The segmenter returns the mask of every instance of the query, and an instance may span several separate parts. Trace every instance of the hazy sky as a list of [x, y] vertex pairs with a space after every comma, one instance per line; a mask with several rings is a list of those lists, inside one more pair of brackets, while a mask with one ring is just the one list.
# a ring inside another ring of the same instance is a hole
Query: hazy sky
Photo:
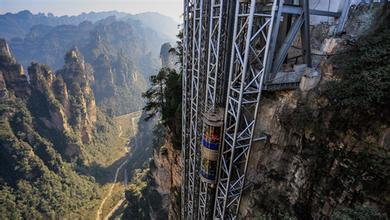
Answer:
[[51, 12], [56, 15], [74, 15], [79, 14], [82, 12], [115, 10], [124, 12], [137, 13], [149, 11], [150, 12], [158, 12], [162, 14], [167, 15], [173, 18], [177, 21], [180, 21], [180, 15], [182, 12], [182, 0], [0, 0], [0, 14], [3, 14], [7, 12], [17, 12], [21, 10], [28, 9], [34, 13], [41, 12]]

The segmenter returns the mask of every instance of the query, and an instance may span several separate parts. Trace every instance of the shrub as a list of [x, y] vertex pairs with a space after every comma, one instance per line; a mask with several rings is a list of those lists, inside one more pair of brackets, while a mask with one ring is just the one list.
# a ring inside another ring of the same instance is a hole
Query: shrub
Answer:
[[376, 209], [362, 206], [355, 206], [357, 207], [349, 208], [344, 208], [338, 209], [332, 214], [331, 218], [335, 220], [357, 220], [382, 219], [386, 219], [386, 215], [381, 213], [377, 210]]

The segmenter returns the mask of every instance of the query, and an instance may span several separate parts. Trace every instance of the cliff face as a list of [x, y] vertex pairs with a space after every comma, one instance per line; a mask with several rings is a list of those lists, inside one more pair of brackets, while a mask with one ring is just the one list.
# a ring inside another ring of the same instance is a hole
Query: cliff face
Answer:
[[[388, 8], [374, 8], [359, 7], [354, 10], [346, 27], [347, 37], [325, 39], [319, 50], [325, 54], [339, 54], [320, 59], [318, 72], [322, 75], [316, 79], [303, 79], [299, 90], [263, 94], [256, 130], [258, 134], [265, 132], [271, 138], [265, 143], [256, 143], [253, 148], [249, 163], [247, 179], [248, 188], [244, 193], [240, 208], [241, 218], [254, 219], [267, 216], [290, 217], [301, 219], [335, 218], [340, 219], [368, 216], [368, 218], [388, 216], [389, 204], [389, 134], [388, 106], [381, 101], [375, 102], [371, 98], [369, 78], [377, 78], [388, 86], [388, 64], [379, 58], [389, 54], [388, 36], [388, 24], [382, 21], [388, 19], [389, 12]], [[388, 96], [388, 87], [377, 84], [372, 88], [378, 92]], [[347, 46], [351, 35], [358, 43], [351, 48]], [[361, 20], [359, 29], [351, 28], [357, 20]], [[315, 82], [309, 86], [308, 81]], [[383, 30], [378, 30], [378, 25]]]
[[[99, 191], [94, 182], [93, 178], [87, 178], [76, 173], [67, 161], [74, 161], [78, 158], [83, 158], [82, 151], [83, 144], [90, 141], [96, 118], [96, 109], [92, 91], [85, 76], [84, 62], [76, 50], [71, 50], [72, 60], [67, 61], [61, 73], [56, 74], [47, 66], [34, 63], [28, 68], [29, 78], [25, 75], [22, 66], [18, 64], [10, 52], [5, 41], [0, 39], [0, 146], [0, 219], [53, 219], [72, 215], [89, 201], [99, 196]], [[76, 91], [73, 87], [80, 88]]]
[[159, 192], [163, 199], [163, 203], [162, 205], [164, 209], [168, 210], [169, 219], [180, 219], [180, 192], [181, 180], [182, 176], [181, 171], [182, 158], [179, 150], [174, 149], [173, 145], [170, 140], [171, 137], [167, 137], [163, 146], [154, 150], [153, 158], [155, 166], [155, 169], [152, 170], [153, 177], [156, 183], [156, 188], [158, 192]]
[[163, 67], [174, 69], [178, 71], [179, 67], [177, 54], [176, 56], [175, 52], [175, 48], [172, 47], [170, 43], [164, 43], [161, 47], [160, 53], [160, 57], [162, 66]]
[[[153, 155], [154, 167], [151, 171], [156, 184], [156, 189], [162, 197], [163, 201], [162, 208], [168, 212], [169, 219], [180, 219], [180, 199], [182, 176], [182, 163], [181, 152], [178, 148], [180, 145], [180, 140], [178, 141], [176, 135], [178, 135], [177, 131], [173, 132], [174, 129], [166, 125], [168, 127], [162, 128], [165, 127], [161, 124], [156, 127], [154, 133], [160, 141], [155, 141], [153, 148], [154, 148]], [[161, 46], [160, 55], [162, 68], [168, 68], [179, 72], [178, 63], [178, 57], [175, 52], [175, 48], [172, 47], [170, 43], [166, 43]], [[180, 123], [178, 118], [181, 114], [176, 113], [176, 118], [173, 120], [176, 125]], [[159, 131], [158, 126], [163, 130]], [[175, 92], [171, 95], [177, 95]], [[176, 108], [175, 111], [179, 111]]]
[[[160, 56], [163, 68], [160, 71], [160, 76], [154, 76], [154, 78], [165, 77], [166, 83], [166, 91], [163, 95], [171, 106], [167, 106], [164, 110], [158, 109], [162, 114], [159, 119], [151, 117], [150, 112], [145, 109], [139, 123], [140, 128], [134, 142], [135, 146], [129, 163], [132, 170], [139, 169], [142, 163], [143, 170], [136, 171], [133, 177], [126, 193], [127, 201], [129, 205], [124, 212], [124, 218], [131, 219], [135, 218], [140, 219], [180, 219], [180, 203], [181, 167], [182, 162], [180, 152], [180, 137], [175, 137], [180, 122], [180, 107], [179, 99], [173, 100], [172, 97], [180, 97], [181, 88], [177, 85], [181, 83], [175, 70], [165, 68], [174, 68], [171, 61], [175, 59], [175, 54], [170, 51], [171, 45], [167, 43], [161, 46]], [[140, 182], [147, 182], [146, 187], [140, 187]], [[145, 94], [155, 92], [149, 89]], [[143, 162], [149, 160], [149, 165]], [[169, 74], [168, 78], [163, 74]]]
[[[89, 69], [83, 58], [77, 49], [73, 49], [66, 55], [64, 67], [56, 74], [47, 66], [35, 63], [32, 63], [28, 69], [29, 81], [24, 73], [23, 68], [20, 64], [17, 64], [10, 52], [6, 41], [0, 41], [1, 53], [0, 57], [1, 61], [0, 65], [1, 79], [3, 97], [23, 99], [28, 104], [27, 106], [33, 114], [42, 125], [41, 129], [46, 130], [47, 136], [55, 142], [66, 142], [58, 145], [63, 146], [59, 150], [65, 155], [70, 158], [79, 154], [81, 150], [78, 142], [82, 144], [86, 144], [90, 143], [96, 119], [96, 106], [94, 96], [90, 84], [92, 74]], [[55, 133], [65, 139], [71, 136], [75, 137], [75, 142], [71, 143], [62, 140], [53, 138]]]
[[24, 72], [22, 65], [18, 64], [15, 59], [12, 55], [10, 51], [9, 47], [5, 40], [0, 39], [0, 71], [2, 74], [3, 84], [10, 89], [12, 89], [15, 94], [21, 96], [29, 94], [28, 85], [27, 77]]
[[[317, 130], [307, 127], [297, 129], [299, 120], [293, 122], [297, 123], [286, 127], [284, 123], [291, 123], [291, 121], [286, 121], [285, 114], [295, 114], [288, 117], [301, 117], [290, 110], [300, 108], [302, 99], [302, 92], [292, 92], [278, 95], [277, 99], [263, 99], [261, 111], [263, 115], [259, 120], [263, 123], [257, 128], [262, 131], [267, 131], [271, 138], [267, 143], [254, 145], [249, 163], [247, 183], [250, 188], [244, 192], [241, 207], [241, 214], [248, 219], [254, 219], [265, 215], [295, 217], [299, 219], [306, 219], [332, 216], [339, 209], [353, 208], [357, 206], [366, 206], [375, 210], [388, 210], [389, 203], [388, 199], [389, 191], [388, 185], [389, 171], [386, 167], [388, 160], [388, 122], [373, 126], [381, 131], [378, 133], [366, 131], [362, 134], [353, 129], [329, 131], [338, 126], [336, 121], [331, 120], [329, 115], [328, 125]], [[315, 108], [313, 112], [302, 117], [308, 117], [316, 124], [316, 114], [322, 114], [320, 108]], [[309, 105], [325, 105], [315, 95], [311, 94]], [[370, 129], [375, 129], [369, 125]]]
[[[89, 82], [93, 80], [92, 69], [89, 64], [86, 64], [80, 52], [76, 49], [73, 49], [65, 55], [65, 64], [62, 70], [59, 71], [59, 75], [63, 78], [65, 84], [63, 88], [59, 88], [60, 91], [64, 91], [66, 87], [69, 95], [64, 94], [62, 101], [65, 105], [70, 104], [70, 108], [77, 108], [78, 112], [70, 110], [67, 116], [71, 121], [67, 121], [71, 124], [75, 131], [81, 133], [81, 139], [83, 143], [89, 143], [91, 139], [93, 127], [96, 120], [96, 105], [94, 95]], [[71, 98], [68, 100], [64, 99], [67, 96]]]
[[[131, 31], [130, 25], [123, 25], [121, 27], [111, 24], [114, 28], [108, 25], [101, 25], [95, 28], [97, 30], [90, 35], [94, 35], [94, 39], [90, 41], [88, 45], [84, 46], [82, 49], [86, 54], [86, 59], [93, 66], [95, 79], [92, 85], [98, 105], [104, 110], [111, 114], [123, 114], [141, 109], [142, 103], [141, 94], [145, 89], [147, 84], [145, 75], [152, 71], [151, 67], [156, 65], [153, 64], [152, 57], [148, 57], [138, 58], [143, 53], [134, 48], [123, 49], [127, 46], [125, 42], [129, 42], [131, 39], [112, 40], [112, 36], [111, 32], [116, 33], [114, 36], [119, 35], [121, 31]], [[138, 66], [141, 63], [149, 63], [142, 67]], [[121, 46], [119, 44], [125, 44]]]

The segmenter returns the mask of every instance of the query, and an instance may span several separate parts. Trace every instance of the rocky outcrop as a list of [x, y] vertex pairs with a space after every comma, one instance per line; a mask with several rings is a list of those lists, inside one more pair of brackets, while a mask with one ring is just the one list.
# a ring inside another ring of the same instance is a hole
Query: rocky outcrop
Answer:
[[[115, 139], [103, 131], [96, 131], [94, 123], [96, 122], [96, 107], [91, 88], [89, 87], [86, 69], [86, 65], [77, 51], [70, 52], [73, 60], [67, 62], [62, 72], [57, 74], [45, 65], [32, 63], [28, 69], [28, 77], [24, 74], [23, 69], [14, 59], [6, 43], [0, 39], [0, 175], [0, 219], [44, 219], [51, 218], [56, 219], [65, 216], [78, 216], [75, 218], [84, 218], [79, 210], [92, 200], [100, 198], [99, 186], [91, 176], [86, 173], [81, 174], [75, 170], [85, 166], [88, 162], [94, 159], [98, 162], [98, 157], [92, 158], [87, 158], [89, 152], [102, 153], [108, 151], [112, 145], [98, 139], [91, 140], [93, 131], [105, 137]], [[99, 119], [101, 130], [112, 131], [116, 129], [110, 121], [104, 116]], [[64, 79], [66, 73], [72, 74]]]
[[162, 67], [164, 67], [178, 70], [178, 58], [176, 54], [175, 48], [172, 47], [170, 43], [164, 43], [161, 47], [160, 53], [160, 57], [162, 65]]
[[[66, 54], [65, 59], [65, 65], [58, 73], [54, 73], [48, 66], [36, 63], [32, 63], [28, 69], [29, 80], [28, 81], [22, 66], [18, 64], [12, 55], [7, 44], [4, 40], [0, 40], [0, 97], [4, 99], [13, 95], [26, 101], [29, 105], [30, 110], [34, 113], [35, 117], [40, 120], [46, 128], [61, 135], [65, 138], [69, 138], [69, 135], [74, 136], [77, 142], [84, 144], [90, 143], [92, 139], [94, 129], [94, 125], [97, 119], [96, 106], [93, 92], [89, 84], [93, 81], [92, 69], [84, 60], [77, 48], [73, 49]], [[61, 152], [65, 152], [66, 156], [70, 158], [81, 153], [80, 145], [76, 143], [68, 143], [57, 138], [60, 143], [58, 146], [62, 146]], [[52, 138], [53, 134], [47, 134]]]
[[[262, 144], [255, 144], [252, 149], [247, 177], [248, 190], [244, 192], [240, 212], [245, 219], [255, 219], [263, 216], [296, 217], [300, 219], [311, 219], [328, 218], [338, 209], [362, 205], [381, 211], [388, 210], [389, 201], [387, 196], [390, 192], [387, 186], [389, 174], [387, 168], [382, 167], [386, 160], [387, 149], [382, 157], [381, 149], [390, 143], [387, 138], [380, 138], [386, 136], [386, 130], [377, 134], [367, 133], [357, 138], [358, 132], [353, 130], [335, 131], [338, 136], [332, 136], [330, 131], [325, 128], [329, 123], [338, 123], [331, 120], [332, 116], [328, 115], [329, 119], [325, 122], [316, 122], [315, 114], [321, 114], [321, 107], [327, 106], [327, 100], [317, 97], [312, 90], [307, 96], [309, 105], [316, 106], [314, 111], [306, 115], [300, 115], [295, 113], [294, 109], [300, 108], [303, 95], [303, 92], [287, 92], [278, 94], [272, 99], [266, 98], [261, 102], [260, 115], [258, 122], [257, 132], [266, 132], [270, 137], [269, 142]], [[288, 118], [301, 117], [307, 117], [312, 118], [312, 123], [324, 123], [325, 127], [317, 130], [308, 128], [298, 129], [300, 120], [306, 120], [302, 118], [292, 122], [285, 118], [285, 114], [289, 114]], [[384, 122], [379, 127], [385, 128], [390, 125]], [[328, 129], [333, 130], [336, 125]], [[284, 125], [294, 123], [289, 126]], [[378, 162], [372, 163], [373, 160]]]
[[8, 91], [6, 87], [5, 81], [3, 75], [3, 74], [0, 70], [0, 100], [3, 100], [8, 98]]
[[70, 127], [67, 119], [70, 115], [66, 115], [64, 107], [60, 105], [58, 101], [55, 96], [53, 89], [53, 83], [55, 80], [55, 76], [53, 72], [48, 67], [36, 63], [32, 63], [28, 70], [30, 78], [30, 84], [33, 94], [37, 96], [43, 96], [50, 104], [47, 109], [48, 113], [47, 115], [42, 115], [40, 118], [47, 127], [51, 129], [55, 129], [60, 131], [70, 132]]
[[30, 94], [27, 77], [24, 72], [24, 70], [22, 66], [16, 62], [15, 58], [12, 55], [8, 45], [6, 41], [0, 38], [0, 88], [6, 95], [10, 91], [16, 95], [21, 96], [29, 95]]
[[[137, 65], [144, 62], [142, 61], [138, 62], [131, 58], [136, 55], [131, 52], [121, 48], [119, 49], [112, 46], [113, 42], [109, 40], [104, 28], [99, 27], [99, 31], [96, 31], [95, 35], [95, 39], [86, 46], [81, 49], [87, 53], [86, 59], [91, 63], [94, 70], [95, 81], [91, 84], [94, 91], [97, 103], [102, 109], [110, 114], [118, 115], [119, 114], [125, 114], [131, 111], [135, 111], [140, 109], [142, 105], [141, 94], [146, 88], [146, 83], [144, 75], [139, 73], [144, 71]], [[150, 58], [147, 58], [143, 61], [147, 61]]]
[[1, 39], [0, 42], [0, 56], [5, 57], [11, 58], [12, 56], [8, 45], [4, 39]]
[[178, 201], [180, 201], [180, 192], [181, 180], [182, 176], [181, 171], [182, 158], [179, 150], [174, 149], [173, 145], [170, 140], [170, 137], [167, 137], [163, 146], [154, 150], [153, 161], [154, 159], [155, 169], [152, 170], [153, 177], [156, 182], [157, 186], [157, 190], [163, 198], [163, 203], [162, 205], [164, 209], [168, 210], [168, 215], [170, 219], [180, 219], [180, 209]]
[[[89, 64], [85, 63], [83, 56], [80, 53], [76, 47], [67, 53], [65, 57], [65, 65], [58, 73], [63, 79], [67, 86], [68, 91], [66, 94], [70, 97], [69, 101], [62, 100], [66, 103], [69, 103], [71, 109], [68, 116], [70, 125], [77, 131], [81, 133], [81, 139], [83, 143], [88, 143], [91, 141], [94, 123], [96, 122], [96, 106], [93, 92], [90, 86], [90, 82], [93, 81], [92, 69]], [[65, 89], [64, 88], [59, 88], [60, 91]], [[76, 107], [78, 111], [74, 111]]]
[[[34, 63], [29, 68], [30, 84], [33, 91], [42, 95], [50, 104], [48, 111], [48, 115], [44, 115], [40, 118], [48, 128], [52, 128], [69, 133], [75, 132], [81, 134], [81, 142], [85, 144], [90, 143], [92, 136], [93, 128], [96, 121], [96, 106], [93, 93], [89, 84], [93, 80], [91, 71], [89, 67], [85, 62], [79, 51], [75, 48], [68, 52], [65, 58], [65, 66], [60, 70], [56, 76], [50, 68], [46, 66]], [[73, 150], [70, 152], [78, 152]]]
[[15, 59], [12, 55], [10, 51], [9, 47], [5, 40], [0, 39], [0, 70], [3, 74], [4, 81], [7, 88], [12, 90], [16, 95], [21, 96], [29, 95], [30, 91], [28, 89], [28, 82], [27, 77], [24, 72], [22, 65], [18, 64]]

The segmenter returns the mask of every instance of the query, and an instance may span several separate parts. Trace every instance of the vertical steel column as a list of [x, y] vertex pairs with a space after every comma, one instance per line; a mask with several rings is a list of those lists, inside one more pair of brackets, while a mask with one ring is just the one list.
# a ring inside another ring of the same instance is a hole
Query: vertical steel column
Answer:
[[336, 30], [336, 34], [341, 34], [343, 32], [346, 21], [347, 21], [350, 8], [351, 4], [351, 0], [345, 0], [341, 16], [339, 19], [338, 26], [337, 24]]
[[[220, 94], [222, 83], [222, 74], [223, 76], [221, 65], [223, 65], [223, 57], [220, 53], [223, 47], [223, 41], [224, 39], [222, 33], [223, 19], [225, 7], [226, 0], [211, 0], [209, 16], [209, 29], [208, 48], [207, 52], [208, 56], [207, 63], [207, 73], [205, 93], [205, 112], [216, 112], [217, 99], [222, 95]], [[200, 180], [199, 195], [199, 211], [198, 215], [199, 219], [205, 219], [212, 215], [208, 207], [213, 205], [210, 202], [210, 196], [215, 196], [209, 194], [215, 191], [210, 189], [208, 184]]]
[[302, 44], [302, 48], [303, 52], [304, 60], [308, 67], [312, 67], [311, 51], [310, 34], [310, 17], [309, 0], [300, 0], [300, 3], [303, 9], [303, 13], [304, 21], [301, 33]]
[[268, 52], [267, 60], [265, 63], [264, 71], [265, 79], [266, 82], [271, 80], [271, 75], [270, 73], [272, 69], [274, 57], [278, 39], [279, 33], [279, 29], [282, 17], [282, 9], [284, 4], [284, 0], [275, 0], [277, 5], [278, 5], [276, 16], [273, 17], [274, 21], [274, 27], [272, 30], [270, 41], [269, 46], [270, 44], [269, 54]]
[[188, 180], [188, 140], [189, 130], [190, 126], [188, 117], [190, 108], [188, 98], [189, 100], [190, 86], [189, 82], [191, 78], [190, 76], [192, 59], [191, 58], [191, 53], [189, 53], [191, 46], [192, 32], [190, 28], [190, 13], [192, 5], [192, 0], [184, 0], [183, 28], [183, 38], [182, 42], [183, 52], [183, 60], [182, 89], [183, 87], [182, 94], [182, 164], [182, 174], [181, 197], [181, 219], [185, 219], [187, 215], [187, 196], [188, 188], [187, 190]]
[[203, 20], [204, 16], [204, 0], [193, 0], [193, 20], [192, 27], [193, 25], [192, 54], [192, 64], [191, 87], [190, 125], [189, 148], [189, 156], [188, 187], [188, 219], [196, 219], [197, 213], [198, 194], [199, 168], [199, 139], [200, 135], [199, 132], [201, 124], [200, 115], [202, 109], [199, 105], [200, 85], [202, 82], [202, 67], [202, 55], [204, 51], [202, 39], [204, 30]]
[[272, 5], [272, 10], [260, 10], [266, 6], [270, 6], [270, 3], [262, 3], [256, 0], [245, 1], [241, 0], [236, 0], [236, 6], [233, 39], [232, 55], [229, 76], [227, 100], [226, 104], [224, 126], [224, 140], [221, 153], [220, 166], [214, 211], [214, 218], [219, 219], [236, 219], [238, 212], [242, 191], [244, 186], [246, 173], [250, 150], [252, 143], [259, 101], [263, 83], [264, 73], [264, 63], [266, 62], [269, 49], [269, 45], [275, 13], [277, 7], [276, 0]]
[[276, 55], [271, 72], [273, 74], [270, 74], [269, 80], [273, 80], [275, 76], [282, 66], [283, 63], [286, 57], [287, 57], [288, 51], [293, 43], [293, 42], [297, 35], [304, 22], [303, 14], [296, 18], [292, 26], [286, 36], [281, 46]]

